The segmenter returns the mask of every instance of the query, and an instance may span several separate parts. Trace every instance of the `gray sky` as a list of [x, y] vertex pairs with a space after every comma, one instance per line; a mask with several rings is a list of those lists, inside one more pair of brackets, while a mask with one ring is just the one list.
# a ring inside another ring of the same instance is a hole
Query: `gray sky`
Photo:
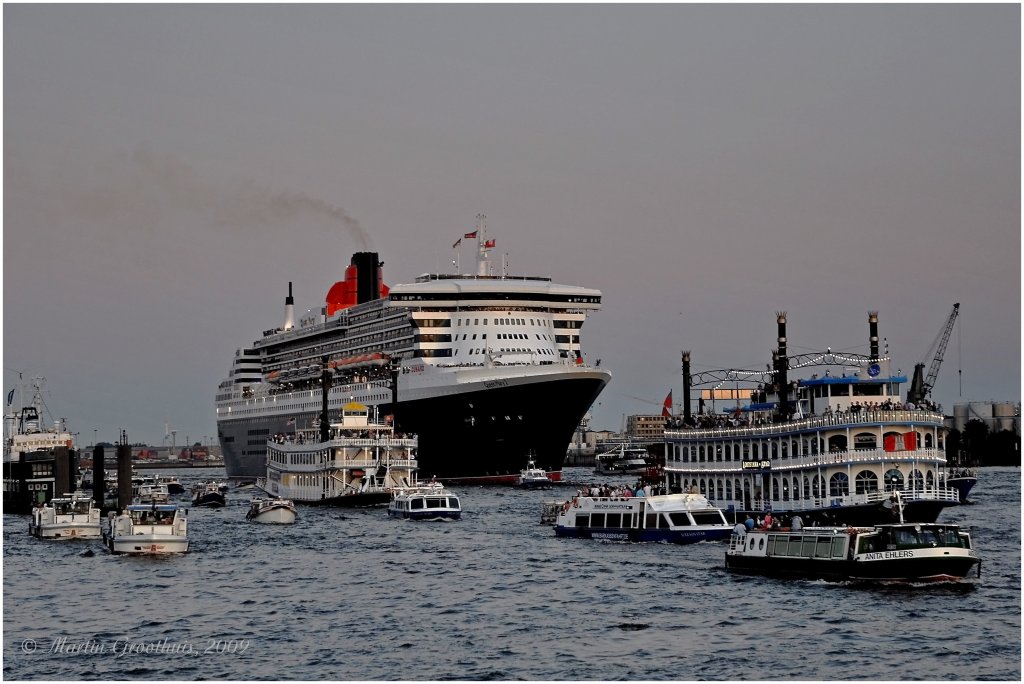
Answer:
[[296, 309], [318, 308], [354, 252], [369, 247], [382, 255], [386, 283], [406, 282], [423, 272], [449, 269], [453, 243], [482, 213], [513, 271], [601, 289], [605, 303], [583, 329], [583, 350], [614, 373], [595, 410], [595, 426], [618, 430], [624, 413], [657, 413], [668, 389], [681, 396], [680, 349], [691, 349], [694, 368], [763, 368], [776, 344], [775, 312], [788, 310], [790, 353], [826, 348], [868, 353], [867, 311], [877, 310], [890, 353], [907, 375], [928, 353], [955, 301], [961, 302], [961, 322], [950, 343], [934, 395], [951, 412], [954, 402], [1020, 399], [1020, 7], [1016, 5], [305, 5], [6, 5], [4, 9], [4, 392], [15, 386], [18, 371], [47, 377], [48, 405], [90, 444], [94, 434], [112, 441], [124, 427], [132, 440], [161, 444], [167, 422], [179, 443], [215, 437], [214, 394], [235, 350], [282, 322], [287, 281], [295, 281]]

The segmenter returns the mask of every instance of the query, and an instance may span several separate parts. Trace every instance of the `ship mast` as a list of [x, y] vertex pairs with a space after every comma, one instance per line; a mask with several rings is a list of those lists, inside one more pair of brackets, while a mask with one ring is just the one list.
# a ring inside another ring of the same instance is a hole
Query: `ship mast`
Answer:
[[477, 276], [487, 276], [491, 275], [490, 268], [489, 250], [493, 247], [493, 243], [489, 242], [486, 238], [485, 234], [486, 230], [486, 216], [478, 213], [477, 218], [476, 236], [478, 245], [477, 263], [478, 267]]

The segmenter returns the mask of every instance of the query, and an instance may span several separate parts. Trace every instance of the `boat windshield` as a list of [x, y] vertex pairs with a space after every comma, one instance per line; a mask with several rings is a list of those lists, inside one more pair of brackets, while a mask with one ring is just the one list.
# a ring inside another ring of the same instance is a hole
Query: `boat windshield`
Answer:
[[859, 553], [887, 550], [899, 550], [921, 548], [950, 547], [957, 548], [970, 548], [969, 537], [959, 534], [958, 528], [943, 526], [907, 526], [884, 529], [880, 529], [877, 533], [865, 535], [859, 540], [858, 549]]

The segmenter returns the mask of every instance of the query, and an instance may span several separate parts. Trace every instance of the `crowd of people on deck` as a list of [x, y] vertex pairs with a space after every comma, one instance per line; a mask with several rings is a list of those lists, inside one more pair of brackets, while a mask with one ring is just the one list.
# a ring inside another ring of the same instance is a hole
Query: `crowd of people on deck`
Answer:
[[666, 493], [663, 484], [645, 484], [639, 480], [633, 485], [624, 484], [620, 485], [585, 485], [577, 489], [577, 497], [594, 497], [627, 498], [661, 495]]
[[767, 411], [757, 412], [738, 410], [728, 413], [714, 413], [709, 411], [686, 418], [679, 416], [668, 417], [665, 424], [666, 429], [705, 429], [735, 427], [745, 427], [767, 425], [796, 419], [831, 418], [840, 419], [868, 412], [901, 410], [906, 411], [918, 410], [942, 413], [942, 406], [926, 399], [919, 404], [888, 399], [883, 402], [853, 402], [845, 410], [839, 403], [834, 410], [830, 405], [821, 414], [813, 413], [804, 415], [792, 411], [788, 420], [780, 420], [778, 416]]

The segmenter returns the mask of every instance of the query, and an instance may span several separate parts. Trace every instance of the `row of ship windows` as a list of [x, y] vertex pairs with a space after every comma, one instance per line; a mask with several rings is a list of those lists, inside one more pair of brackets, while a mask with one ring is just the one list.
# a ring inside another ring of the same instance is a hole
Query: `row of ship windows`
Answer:
[[441, 302], [449, 302], [479, 300], [493, 300], [535, 302], [573, 303], [590, 304], [599, 304], [601, 300], [599, 296], [592, 296], [541, 294], [488, 292], [461, 292], [452, 294], [444, 293], [440, 294], [434, 293], [389, 293], [390, 300], [394, 302], [418, 302], [422, 301]]
[[[670, 460], [685, 462], [726, 461], [739, 461], [764, 458], [789, 458], [791, 453], [794, 457], [847, 450], [848, 441], [846, 435], [835, 435], [826, 440], [821, 438], [786, 441], [726, 443], [710, 443], [691, 447], [676, 444], [669, 454]], [[915, 443], [929, 449], [933, 447], [934, 437], [932, 433], [905, 433], [892, 432], [884, 434], [884, 438], [895, 438], [896, 444], [906, 444], [905, 434], [916, 434]], [[854, 450], [876, 450], [878, 446], [877, 434], [872, 433], [859, 433], [854, 436]], [[940, 439], [939, 448], [943, 448]]]
[[[847, 473], [835, 473], [826, 481], [824, 476], [771, 476], [771, 499], [773, 501], [785, 501], [850, 495], [850, 481]], [[861, 494], [882, 491], [880, 487], [884, 485], [884, 491], [921, 490], [935, 487], [935, 476], [931, 470], [924, 474], [919, 470], [913, 470], [908, 479], [898, 469], [889, 469], [885, 474], [881, 484], [876, 473], [866, 470], [858, 472], [854, 480], [854, 493]], [[679, 474], [670, 473], [670, 484], [681, 483], [683, 491], [691, 491], [694, 487], [703, 495], [712, 500], [729, 501], [736, 499], [751, 499], [752, 485], [750, 479], [708, 478], [681, 478]]]

